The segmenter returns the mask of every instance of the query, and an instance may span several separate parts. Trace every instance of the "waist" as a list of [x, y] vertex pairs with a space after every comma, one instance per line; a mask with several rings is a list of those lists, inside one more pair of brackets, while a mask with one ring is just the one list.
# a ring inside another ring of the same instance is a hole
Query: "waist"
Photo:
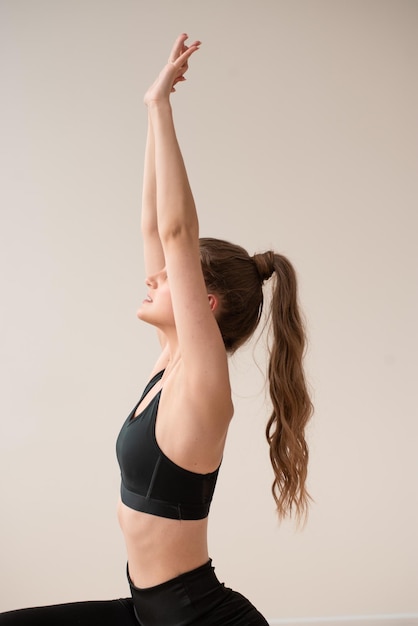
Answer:
[[130, 575], [135, 584], [141, 587], [147, 587], [159, 584], [184, 572], [192, 569], [208, 560], [207, 535], [207, 518], [199, 520], [179, 520], [160, 517], [131, 509], [119, 500], [118, 511], [118, 519], [125, 541], [128, 558]]

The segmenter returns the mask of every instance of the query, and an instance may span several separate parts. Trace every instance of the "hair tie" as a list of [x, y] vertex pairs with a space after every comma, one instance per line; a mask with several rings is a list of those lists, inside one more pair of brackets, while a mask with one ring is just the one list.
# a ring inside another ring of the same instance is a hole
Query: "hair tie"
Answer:
[[275, 270], [275, 255], [273, 251], [268, 251], [263, 253], [258, 254], [254, 254], [252, 257], [261, 280], [263, 282], [269, 279], [272, 275]]

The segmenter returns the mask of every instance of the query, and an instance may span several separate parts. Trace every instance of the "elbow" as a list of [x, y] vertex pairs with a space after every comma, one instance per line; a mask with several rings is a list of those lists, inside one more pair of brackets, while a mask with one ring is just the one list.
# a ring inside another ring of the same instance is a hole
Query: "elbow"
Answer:
[[199, 236], [199, 231], [198, 222], [197, 219], [190, 222], [179, 221], [159, 226], [159, 236], [162, 244], [168, 244], [174, 241], [184, 242], [189, 241], [198, 240]]

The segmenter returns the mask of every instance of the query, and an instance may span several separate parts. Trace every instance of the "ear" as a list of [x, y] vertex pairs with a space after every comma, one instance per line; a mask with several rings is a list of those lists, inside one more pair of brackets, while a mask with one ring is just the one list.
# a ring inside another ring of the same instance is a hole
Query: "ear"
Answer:
[[208, 299], [211, 311], [214, 313], [216, 313], [219, 305], [219, 301], [218, 297], [214, 294], [208, 294]]

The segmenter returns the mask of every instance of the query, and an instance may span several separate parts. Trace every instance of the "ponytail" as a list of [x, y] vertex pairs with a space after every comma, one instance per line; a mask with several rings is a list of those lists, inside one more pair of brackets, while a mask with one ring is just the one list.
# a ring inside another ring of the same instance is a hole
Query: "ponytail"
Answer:
[[312, 413], [313, 407], [308, 393], [302, 364], [305, 347], [305, 334], [297, 300], [297, 282], [294, 268], [286, 257], [271, 252], [253, 256], [261, 280], [266, 280], [274, 273], [274, 282], [270, 313], [270, 320], [272, 331], [272, 339], [268, 371], [269, 387], [273, 409], [266, 428], [266, 437], [270, 447], [270, 458], [274, 473], [272, 491], [280, 520], [295, 513], [297, 521], [306, 519], [310, 497], [306, 488], [307, 469], [309, 452], [304, 433], [306, 425]]

